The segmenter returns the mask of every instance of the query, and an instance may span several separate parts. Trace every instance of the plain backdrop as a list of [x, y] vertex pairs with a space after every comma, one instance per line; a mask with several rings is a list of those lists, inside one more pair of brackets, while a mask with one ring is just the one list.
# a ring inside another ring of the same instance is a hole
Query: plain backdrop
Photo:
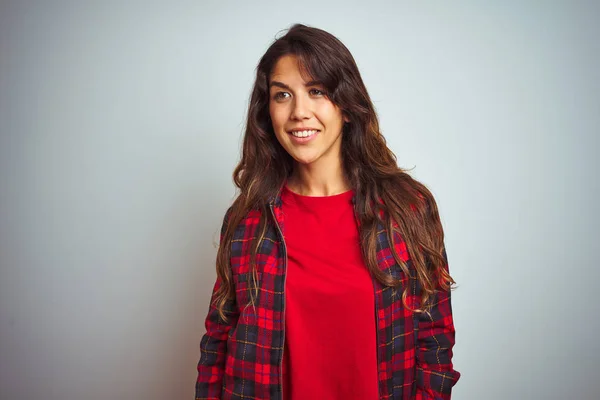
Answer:
[[297, 21], [324, 29], [339, 37], [353, 53], [378, 112], [383, 133], [400, 164], [431, 188], [438, 202], [445, 230], [451, 272], [459, 285], [452, 300], [457, 331], [454, 364], [462, 374], [452, 397], [458, 400], [600, 399], [600, 366], [598, 284], [600, 105], [600, 4], [590, 1], [402, 1], [398, 2], [154, 1], [38, 1], [1, 1], [0, 10], [0, 398], [4, 400], [45, 400], [192, 399], [199, 347], [215, 272], [216, 243], [221, 220], [235, 193], [231, 175], [237, 161], [256, 63], [277, 34]]

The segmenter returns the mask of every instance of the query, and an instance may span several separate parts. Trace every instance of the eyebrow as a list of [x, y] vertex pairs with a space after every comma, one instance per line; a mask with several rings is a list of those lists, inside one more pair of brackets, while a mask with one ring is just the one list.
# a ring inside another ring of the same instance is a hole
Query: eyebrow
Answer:
[[[287, 90], [291, 90], [291, 88], [287, 85], [281, 82], [277, 81], [271, 81], [269, 87], [279, 87]], [[323, 86], [322, 82], [315, 80], [313, 80], [306, 83], [305, 84], [306, 87], [313, 86]]]

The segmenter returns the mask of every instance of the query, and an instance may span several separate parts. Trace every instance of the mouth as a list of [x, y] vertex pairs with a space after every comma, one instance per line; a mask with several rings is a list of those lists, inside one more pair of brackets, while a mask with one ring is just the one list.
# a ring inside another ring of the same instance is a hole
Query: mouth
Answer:
[[291, 137], [291, 141], [296, 144], [304, 144], [309, 143], [317, 137], [321, 130], [311, 129], [306, 129], [304, 130], [296, 130], [288, 131], [288, 133]]
[[308, 129], [304, 130], [296, 130], [288, 131], [288, 135], [289, 134], [297, 138], [307, 138], [312, 136], [321, 131], [314, 129]]

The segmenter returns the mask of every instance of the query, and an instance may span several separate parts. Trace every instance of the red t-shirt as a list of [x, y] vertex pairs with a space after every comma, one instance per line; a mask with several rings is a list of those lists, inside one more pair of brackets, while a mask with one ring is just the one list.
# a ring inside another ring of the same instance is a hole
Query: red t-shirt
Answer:
[[331, 400], [378, 400], [378, 383], [374, 292], [372, 280], [361, 255], [358, 230], [355, 220], [352, 202], [353, 190], [332, 196], [316, 197], [299, 195], [284, 187], [282, 194], [282, 207], [285, 222], [284, 229], [288, 260], [285, 293], [285, 341], [283, 365], [284, 380], [283, 384], [284, 400], [326, 399]]

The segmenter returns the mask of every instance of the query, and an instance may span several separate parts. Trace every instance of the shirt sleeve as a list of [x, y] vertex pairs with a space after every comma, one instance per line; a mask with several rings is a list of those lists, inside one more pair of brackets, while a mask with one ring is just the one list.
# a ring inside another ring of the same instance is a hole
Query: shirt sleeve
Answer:
[[[230, 300], [225, 304], [224, 311], [228, 318], [227, 322], [223, 321], [220, 316], [214, 301], [216, 292], [222, 284], [221, 280], [217, 277], [212, 294], [208, 314], [205, 320], [205, 324], [206, 332], [203, 336], [200, 343], [200, 359], [197, 367], [198, 373], [196, 385], [195, 396], [196, 400], [221, 400], [222, 382], [224, 373], [227, 350], [227, 343], [229, 332], [236, 326], [239, 314], [234, 300]], [[222, 242], [226, 227], [230, 209], [225, 216], [221, 230], [220, 243]]]
[[[460, 373], [453, 368], [452, 358], [453, 354], [452, 349], [455, 343], [455, 331], [452, 314], [450, 290], [443, 290], [439, 289], [434, 296], [431, 309], [427, 312], [419, 312], [417, 318], [418, 324], [417, 351], [417, 387], [416, 400], [451, 400], [451, 390], [460, 377]], [[444, 248], [443, 254], [446, 264], [446, 268], [448, 268], [446, 252]]]

